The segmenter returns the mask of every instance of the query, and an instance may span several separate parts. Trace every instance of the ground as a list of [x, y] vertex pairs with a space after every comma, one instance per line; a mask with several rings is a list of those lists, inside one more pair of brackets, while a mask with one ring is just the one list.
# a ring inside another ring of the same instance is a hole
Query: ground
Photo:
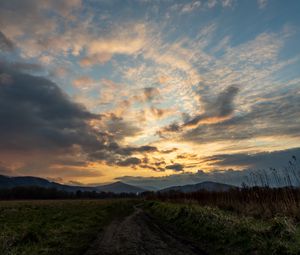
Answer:
[[141, 255], [186, 255], [205, 254], [190, 242], [181, 237], [175, 235], [165, 229], [163, 229], [147, 214], [141, 208], [136, 208], [135, 212], [121, 221], [115, 221], [107, 227], [90, 249], [85, 255], [128, 255], [132, 255], [136, 254]]

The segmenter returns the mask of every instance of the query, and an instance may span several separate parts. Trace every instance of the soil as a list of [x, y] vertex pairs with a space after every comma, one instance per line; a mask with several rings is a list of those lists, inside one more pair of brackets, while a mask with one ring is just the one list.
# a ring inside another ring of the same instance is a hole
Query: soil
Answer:
[[136, 208], [135, 212], [126, 218], [122, 220], [112, 222], [99, 236], [85, 255], [154, 255], [204, 255], [206, 254], [191, 242], [182, 237], [177, 236], [173, 232], [163, 228], [153, 219], [140, 208]]

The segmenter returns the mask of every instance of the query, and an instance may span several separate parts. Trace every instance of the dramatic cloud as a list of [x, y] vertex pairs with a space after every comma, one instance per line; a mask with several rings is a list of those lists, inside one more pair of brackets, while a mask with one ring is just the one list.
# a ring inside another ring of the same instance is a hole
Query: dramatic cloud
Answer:
[[97, 136], [91, 130], [86, 121], [98, 118], [98, 116], [89, 112], [80, 105], [72, 102], [59, 88], [56, 84], [44, 78], [34, 76], [13, 71], [2, 66], [1, 73], [5, 73], [11, 76], [11, 84], [1, 84], [0, 89], [0, 117], [2, 121], [0, 128], [1, 146], [1, 150], [27, 150], [36, 149], [41, 150], [54, 148], [69, 148], [77, 144], [87, 148], [97, 147], [98, 143]]
[[[271, 98], [263, 98], [254, 105], [249, 111], [219, 123], [214, 123], [210, 125], [201, 125], [194, 129], [186, 131], [183, 135], [183, 139], [201, 143], [205, 143], [215, 141], [236, 140], [242, 140], [256, 137], [289, 136], [295, 137], [299, 136], [299, 125], [300, 115], [299, 111], [300, 107], [300, 95], [296, 92], [292, 95], [284, 95], [280, 96], [280, 100], [271, 100]], [[222, 130], [226, 130], [225, 134]]]
[[141, 131], [141, 129], [133, 123], [128, 121], [125, 121], [123, 118], [119, 117], [116, 116], [112, 114], [110, 118], [107, 122], [106, 124], [107, 126], [107, 131], [117, 140], [121, 140], [125, 138], [126, 137], [128, 137], [136, 135]]
[[[133, 135], [140, 130], [134, 127], [118, 118], [112, 116], [109, 123], [106, 127], [109, 131], [102, 132], [92, 127], [89, 123], [96, 120], [100, 122], [102, 115], [91, 113], [81, 105], [73, 102], [56, 84], [49, 80], [29, 74], [22, 73], [11, 69], [11, 65], [6, 65], [2, 64], [0, 72], [2, 76], [6, 75], [10, 79], [1, 79], [0, 90], [0, 118], [3, 120], [0, 126], [0, 137], [1, 141], [0, 150], [3, 153], [29, 153], [35, 151], [51, 153], [66, 153], [63, 158], [53, 158], [52, 160], [56, 164], [70, 166], [81, 166], [86, 158], [83, 157], [85, 153], [90, 161], [102, 161], [112, 165], [127, 166], [137, 165], [141, 163], [141, 160], [135, 157], [129, 157], [133, 154], [142, 154], [157, 151], [157, 147], [149, 146], [132, 147], [120, 146], [114, 141], [122, 139], [127, 136]], [[74, 158], [67, 158], [75, 153], [80, 153], [81, 160], [79, 165], [78, 160], [74, 163]], [[53, 157], [49, 154], [48, 159]], [[46, 165], [52, 163], [47, 161]]]
[[231, 167], [238, 166], [256, 169], [267, 169], [271, 167], [274, 168], [283, 168], [288, 165], [288, 163], [292, 158], [293, 156], [300, 157], [300, 148], [294, 148], [296, 149], [291, 149], [279, 151], [267, 152], [263, 152], [251, 154], [240, 153], [234, 154], [230, 154], [216, 155], [206, 158], [206, 160], [214, 165], [221, 167]]
[[[258, 153], [250, 155], [245, 154], [217, 155], [207, 159], [211, 161], [219, 161], [218, 165], [226, 170], [214, 170], [206, 172], [199, 170], [195, 173], [188, 172], [160, 177], [142, 177], [126, 176], [117, 178], [117, 179], [134, 185], [143, 186], [150, 186], [161, 189], [170, 186], [174, 186], [199, 183], [205, 181], [212, 181], [225, 183], [240, 186], [244, 183], [251, 185], [258, 184], [256, 185], [261, 185], [260, 175], [268, 176], [268, 180], [271, 185], [286, 185], [284, 182], [284, 178], [282, 178], [280, 183], [276, 183], [274, 176], [273, 167], [277, 167], [276, 172], [278, 176], [284, 176], [286, 172], [285, 168], [292, 167], [299, 167], [300, 148], [294, 148], [296, 149], [291, 149], [266, 153]], [[227, 167], [238, 165], [246, 168], [243, 170], [233, 170]], [[292, 183], [296, 183], [296, 182], [292, 173], [289, 169]], [[245, 167], [251, 167], [251, 169]]]
[[[67, 181], [93, 182], [92, 177], [102, 177], [96, 182], [108, 182], [121, 175], [161, 176], [178, 172], [178, 176], [187, 176], [185, 182], [199, 169], [198, 176], [207, 176], [207, 170], [230, 168], [235, 169], [263, 167], [270, 163], [268, 153], [299, 147], [300, 139], [300, 77], [298, 72], [300, 63], [299, 32], [300, 20], [294, 11], [298, 8], [296, 0], [287, 4], [279, 0], [238, 1], [234, 0], [181, 1], [177, 0], [159, 1], [133, 1], [31, 0], [1, 0], [0, 5], [0, 158], [2, 169], [15, 174], [30, 174], [54, 178], [64, 174]], [[226, 176], [217, 171], [213, 171], [216, 177]], [[255, 160], [262, 162], [264, 156], [266, 163], [256, 164]]]
[[194, 126], [201, 122], [204, 123], [208, 123], [219, 122], [230, 117], [233, 112], [234, 108], [233, 107], [233, 101], [238, 92], [238, 88], [235, 86], [230, 86], [225, 90], [220, 93], [215, 99], [207, 98], [202, 99], [202, 103], [204, 108], [204, 113], [196, 116], [184, 123], [184, 126]]

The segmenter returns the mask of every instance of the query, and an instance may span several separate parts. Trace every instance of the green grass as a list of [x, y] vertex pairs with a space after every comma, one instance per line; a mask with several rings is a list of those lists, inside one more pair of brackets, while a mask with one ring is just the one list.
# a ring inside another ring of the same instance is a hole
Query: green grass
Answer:
[[72, 255], [81, 254], [86, 250], [102, 228], [116, 218], [125, 216], [129, 214], [133, 211], [133, 202], [126, 200], [88, 200], [84, 201], [72, 200], [64, 201], [22, 201], [0, 202], [0, 254], [13, 255], [57, 254]]
[[284, 217], [277, 217], [262, 220], [235, 214], [215, 208], [190, 204], [179, 204], [160, 202], [149, 202], [146, 206], [147, 210], [162, 224], [166, 224], [169, 228], [173, 226], [174, 230], [189, 237], [198, 243], [200, 247], [210, 254], [264, 254], [268, 255], [277, 254], [300, 254], [300, 229], [291, 219]]

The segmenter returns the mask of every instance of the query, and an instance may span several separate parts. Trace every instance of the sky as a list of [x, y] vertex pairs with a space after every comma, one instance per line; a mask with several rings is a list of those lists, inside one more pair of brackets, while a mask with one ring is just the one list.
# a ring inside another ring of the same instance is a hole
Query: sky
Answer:
[[0, 174], [12, 176], [28, 175], [41, 177], [67, 184], [87, 184], [106, 183], [120, 180], [131, 184], [158, 187], [200, 182], [206, 180], [220, 181], [237, 185], [243, 182], [246, 174], [254, 169], [284, 168], [293, 155], [300, 158], [300, 2], [296, 0], [198, 0], [190, 1], [162, 0], [21, 0], [0, 0]]

